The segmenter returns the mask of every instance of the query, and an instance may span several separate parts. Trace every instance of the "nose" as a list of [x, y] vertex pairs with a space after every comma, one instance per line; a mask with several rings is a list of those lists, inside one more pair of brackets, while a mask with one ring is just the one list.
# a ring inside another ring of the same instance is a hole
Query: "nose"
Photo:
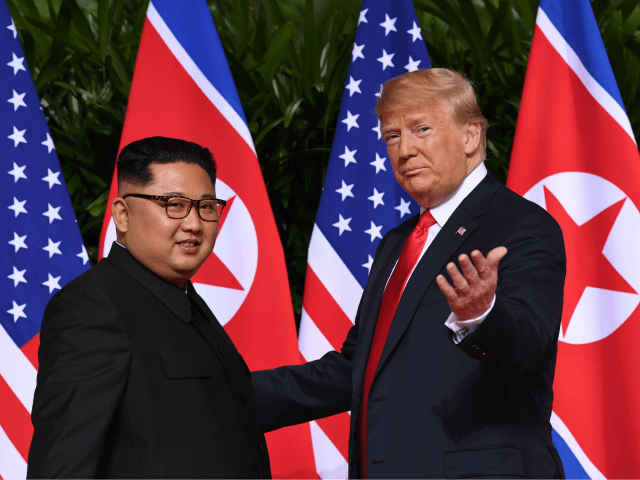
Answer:
[[186, 231], [201, 232], [203, 227], [203, 220], [199, 217], [198, 209], [196, 205], [192, 205], [191, 211], [189, 213], [183, 220], [182, 218], [181, 228]]
[[412, 135], [408, 134], [404, 134], [400, 136], [398, 148], [398, 155], [400, 160], [405, 161], [417, 154], [417, 151], [415, 147], [415, 143]]

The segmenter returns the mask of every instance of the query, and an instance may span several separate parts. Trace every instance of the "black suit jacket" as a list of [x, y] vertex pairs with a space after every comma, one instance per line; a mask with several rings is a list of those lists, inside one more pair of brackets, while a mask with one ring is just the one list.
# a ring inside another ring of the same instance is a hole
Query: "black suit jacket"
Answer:
[[[367, 410], [367, 474], [369, 478], [426, 478], [513, 477], [551, 478], [563, 476], [561, 463], [551, 440], [552, 387], [562, 306], [566, 259], [561, 229], [547, 212], [499, 184], [488, 174], [452, 214], [413, 272], [399, 304], [371, 387]], [[356, 436], [365, 369], [383, 291], [404, 243], [419, 218], [415, 216], [391, 231], [381, 240], [357, 316], [340, 353], [333, 352], [304, 365], [254, 373], [253, 381], [261, 421], [266, 431], [351, 409], [349, 476], [359, 477]], [[495, 306], [483, 323], [457, 346], [452, 339], [453, 334], [444, 324], [451, 311], [434, 278], [440, 273], [447, 275], [444, 265], [477, 248], [485, 255], [500, 244], [509, 251], [500, 264]], [[456, 233], [461, 226], [467, 230], [462, 236]]]
[[33, 478], [144, 478], [248, 478], [271, 477], [266, 443], [257, 417], [249, 370], [228, 336], [188, 281], [188, 296], [184, 290], [159, 278], [135, 260], [126, 249], [114, 244], [108, 257], [67, 285], [52, 298], [45, 311], [41, 331], [40, 362], [32, 416], [34, 434], [28, 460], [28, 477]]

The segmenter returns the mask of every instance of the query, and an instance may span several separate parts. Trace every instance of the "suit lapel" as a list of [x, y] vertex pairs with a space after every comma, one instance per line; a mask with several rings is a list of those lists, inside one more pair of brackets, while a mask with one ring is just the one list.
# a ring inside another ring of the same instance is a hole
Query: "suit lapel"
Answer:
[[397, 261], [406, 239], [417, 223], [419, 215], [409, 219], [396, 229], [389, 232], [373, 265], [369, 281], [362, 300], [362, 309], [359, 320], [359, 334], [354, 355], [352, 371], [352, 378], [354, 391], [360, 391], [377, 320], [378, 312], [386, 284]]
[[187, 284], [188, 295], [191, 300], [207, 318], [208, 322], [194, 321], [193, 323], [201, 333], [217, 354], [220, 346], [218, 342], [214, 342], [214, 339], [218, 339], [227, 337], [226, 333], [206, 303], [197, 293], [190, 280]]
[[[455, 253], [481, 224], [475, 218], [486, 213], [489, 200], [499, 185], [488, 172], [486, 176], [479, 184], [463, 201], [453, 213], [436, 237], [416, 267], [406, 286], [393, 319], [377, 369], [375, 379], [411, 322], [421, 299], [438, 274]], [[460, 227], [466, 229], [462, 235], [457, 233]], [[443, 324], [446, 319], [442, 319]]]
[[144, 286], [152, 293], [168, 308], [179, 318], [186, 323], [191, 322], [191, 311], [188, 299], [183, 289], [174, 284], [165, 281], [149, 270], [135, 259], [127, 249], [114, 242], [106, 260], [120, 270], [137, 281]]

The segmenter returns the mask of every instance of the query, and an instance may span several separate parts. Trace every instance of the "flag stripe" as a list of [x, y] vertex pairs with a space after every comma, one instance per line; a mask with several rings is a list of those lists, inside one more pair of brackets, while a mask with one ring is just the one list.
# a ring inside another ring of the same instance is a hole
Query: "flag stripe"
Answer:
[[229, 103], [211, 83], [178, 41], [151, 2], [150, 1], [147, 16], [148, 19], [174, 56], [180, 63], [189, 75], [215, 107], [224, 115], [227, 120], [239, 134], [255, 154], [256, 152], [248, 126], [236, 111]]
[[27, 472], [27, 463], [16, 449], [7, 436], [7, 435], [0, 425], [0, 477], [10, 480], [26, 478]]
[[26, 410], [31, 413], [33, 401], [33, 395], [35, 390], [36, 384], [37, 371], [12, 340], [3, 328], [0, 328], [0, 374], [20, 401]]
[[0, 376], [0, 425], [4, 430], [6, 434], [22, 457], [26, 462], [33, 433], [33, 428], [29, 414], [21, 404], [2, 376]]
[[589, 3], [582, 0], [574, 0], [568, 1], [564, 0], [560, 2], [545, 2], [542, 6], [546, 15], [562, 37], [578, 55], [587, 69], [602, 87], [606, 89], [619, 105], [624, 109], [623, 103], [607, 54], [604, 44], [599, 34], [595, 35], [594, 32], [598, 32], [598, 25]]
[[591, 461], [582, 449], [577, 441], [571, 432], [556, 413], [552, 412], [550, 421], [553, 428], [562, 438], [567, 444], [582, 466], [591, 479], [604, 479], [606, 478]]
[[323, 478], [333, 479], [336, 478], [345, 478], [348, 466], [347, 462], [343, 456], [315, 421], [311, 421], [310, 425], [313, 442], [313, 447], [317, 472]]
[[350, 416], [347, 412], [317, 420], [317, 424], [323, 431], [346, 460], [348, 458], [348, 445], [349, 439], [348, 434], [350, 426]]
[[313, 269], [308, 265], [305, 282], [305, 288], [304, 307], [307, 313], [313, 320], [316, 325], [331, 344], [333, 348], [338, 351], [341, 349], [343, 341], [353, 324], [330, 294], [316, 275]]
[[562, 36], [541, 7], [538, 13], [536, 24], [554, 48], [575, 73], [590, 93], [609, 115], [616, 121], [635, 143], [635, 139], [631, 125], [625, 111], [615, 99], [611, 96], [609, 92], [603, 88], [589, 72], [577, 54]]
[[316, 224], [313, 229], [308, 256], [308, 263], [324, 286], [352, 323], [354, 323], [360, 299], [363, 289], [323, 234]]
[[[190, 2], [190, 8], [184, 8], [184, 2], [155, 0], [153, 5], [177, 40], [214, 86], [230, 104], [241, 118], [246, 122], [241, 103], [221, 48], [211, 48], [215, 44], [220, 45], [220, 41], [214, 24], [211, 19], [211, 15], [208, 5], [204, 2]], [[226, 74], [221, 74], [224, 69]]]
[[28, 342], [22, 346], [21, 351], [37, 371], [39, 367], [38, 356], [38, 351], [40, 343], [39, 337], [39, 333]]
[[308, 315], [303, 307], [299, 335], [299, 350], [304, 359], [308, 362], [318, 359], [328, 352], [333, 350], [332, 346]]

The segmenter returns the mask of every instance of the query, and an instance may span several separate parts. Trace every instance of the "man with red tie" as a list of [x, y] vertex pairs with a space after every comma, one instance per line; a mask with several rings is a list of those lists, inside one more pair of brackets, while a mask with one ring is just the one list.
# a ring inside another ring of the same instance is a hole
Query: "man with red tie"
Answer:
[[485, 168], [487, 123], [478, 106], [474, 90], [465, 77], [446, 68], [413, 71], [385, 83], [376, 108], [396, 180], [421, 206], [421, 212], [387, 233], [380, 242], [355, 322], [340, 352], [331, 352], [318, 360], [304, 365], [254, 373], [253, 381], [260, 418], [266, 431], [351, 409], [349, 476], [353, 478], [435, 478], [502, 477], [562, 478], [563, 468], [551, 440], [552, 387], [563, 298], [566, 260], [561, 228], [545, 210], [517, 195], [495, 181]]

